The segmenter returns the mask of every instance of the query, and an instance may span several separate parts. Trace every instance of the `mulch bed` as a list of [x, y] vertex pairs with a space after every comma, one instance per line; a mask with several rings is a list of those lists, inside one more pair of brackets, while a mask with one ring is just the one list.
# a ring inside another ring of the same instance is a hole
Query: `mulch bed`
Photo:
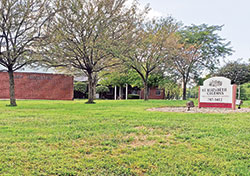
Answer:
[[191, 113], [250, 113], [250, 108], [243, 108], [234, 110], [225, 108], [201, 108], [195, 107], [190, 109], [190, 111], [187, 110], [187, 107], [162, 107], [160, 108], [156, 108], [148, 109], [148, 111], [152, 111], [169, 112], [174, 112]]

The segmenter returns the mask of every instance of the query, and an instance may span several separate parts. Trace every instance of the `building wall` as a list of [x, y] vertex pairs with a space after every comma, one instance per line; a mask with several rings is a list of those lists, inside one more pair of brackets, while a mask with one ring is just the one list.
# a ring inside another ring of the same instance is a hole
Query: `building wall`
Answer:
[[[15, 74], [14, 72], [15, 89], [15, 93], [16, 99], [35, 99], [58, 100], [72, 100], [73, 98], [73, 78], [74, 77], [65, 75], [57, 74], [53, 74], [31, 73], [24, 73], [16, 72]], [[8, 99], [9, 97], [9, 78], [8, 73], [4, 72], [0, 73], [0, 99]]]
[[[151, 87], [153, 88], [149, 88], [149, 99], [164, 99], [165, 97], [165, 93], [163, 89], [159, 89], [156, 87]], [[144, 99], [144, 90], [142, 89], [140, 93], [141, 100], [142, 99]], [[157, 94], [157, 91], [160, 91], [160, 94]]]

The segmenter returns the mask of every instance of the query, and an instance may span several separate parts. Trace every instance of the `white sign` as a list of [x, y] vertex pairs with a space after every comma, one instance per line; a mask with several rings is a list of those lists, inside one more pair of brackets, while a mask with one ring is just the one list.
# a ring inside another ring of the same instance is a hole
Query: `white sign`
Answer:
[[200, 102], [203, 103], [232, 103], [233, 100], [232, 95], [233, 89], [233, 85], [231, 85], [231, 80], [224, 77], [212, 77], [214, 78], [210, 78], [204, 81], [204, 85], [202, 86], [200, 86]]

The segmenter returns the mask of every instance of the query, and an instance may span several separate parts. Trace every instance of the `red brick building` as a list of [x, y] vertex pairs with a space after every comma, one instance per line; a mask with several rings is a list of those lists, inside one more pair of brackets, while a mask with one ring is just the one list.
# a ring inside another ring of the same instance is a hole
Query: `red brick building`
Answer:
[[[73, 78], [74, 77], [60, 74], [55, 74], [33, 73], [26, 73], [16, 72], [15, 74], [14, 72], [15, 89], [15, 93], [16, 99], [35, 99], [58, 100], [72, 100], [73, 98]], [[0, 99], [9, 99], [9, 78], [8, 73], [4, 72], [0, 72]]]
[[[151, 99], [165, 99], [165, 93], [164, 89], [160, 89], [156, 87], [151, 87], [150, 89], [149, 87], [148, 98]], [[144, 99], [144, 91], [143, 89], [140, 91], [140, 95], [141, 99]]]

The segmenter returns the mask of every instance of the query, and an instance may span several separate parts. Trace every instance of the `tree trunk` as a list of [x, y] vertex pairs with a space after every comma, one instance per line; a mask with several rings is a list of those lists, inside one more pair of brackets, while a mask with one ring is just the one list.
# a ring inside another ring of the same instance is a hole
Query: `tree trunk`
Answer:
[[93, 85], [93, 99], [96, 100], [96, 84], [94, 80]]
[[144, 101], [147, 101], [148, 99], [148, 84], [146, 80], [144, 83]]
[[92, 73], [89, 73], [88, 76], [88, 102], [86, 103], [91, 104], [95, 103], [94, 102], [94, 85], [92, 75]]
[[98, 81], [97, 74], [94, 74], [93, 79], [93, 97], [94, 101], [96, 98], [96, 86]]
[[182, 99], [185, 100], [187, 99], [186, 94], [187, 89], [186, 88], [187, 84], [184, 78], [183, 81], [183, 92]]
[[8, 70], [9, 78], [9, 87], [10, 101], [10, 106], [17, 106], [15, 96], [15, 88], [14, 77], [14, 73], [11, 69], [9, 72]]

